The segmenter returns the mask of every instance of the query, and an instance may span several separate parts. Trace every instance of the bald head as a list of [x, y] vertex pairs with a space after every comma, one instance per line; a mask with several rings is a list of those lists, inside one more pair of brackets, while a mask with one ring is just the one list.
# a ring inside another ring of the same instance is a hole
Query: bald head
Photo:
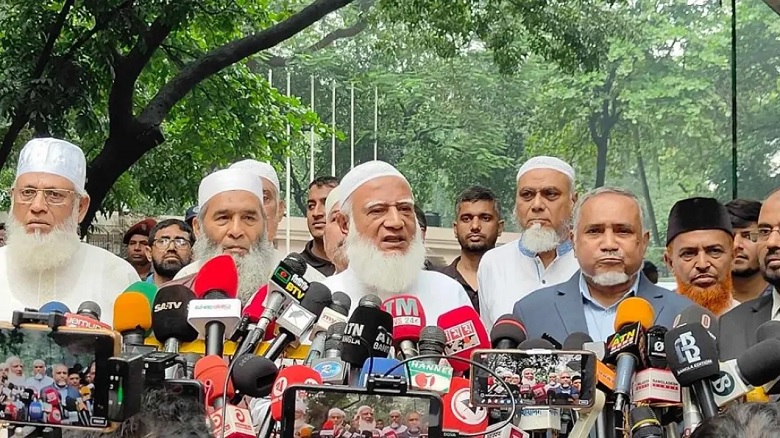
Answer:
[[763, 203], [759, 216], [758, 223], [759, 240], [758, 245], [758, 254], [762, 273], [767, 282], [780, 289], [780, 187], [771, 193]]

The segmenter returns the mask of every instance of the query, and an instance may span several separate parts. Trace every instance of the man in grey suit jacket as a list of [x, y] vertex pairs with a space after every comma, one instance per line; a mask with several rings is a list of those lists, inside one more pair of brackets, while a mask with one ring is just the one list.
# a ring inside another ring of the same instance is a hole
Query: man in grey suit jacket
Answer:
[[[526, 329], [528, 338], [540, 338], [543, 333], [547, 333], [562, 342], [571, 334], [577, 332], [587, 333], [596, 341], [606, 341], [606, 339], [597, 339], [598, 335], [589, 331], [585, 313], [586, 302], [580, 290], [581, 271], [577, 271], [567, 282], [538, 290], [517, 302], [514, 307], [514, 315], [519, 317]], [[687, 298], [652, 283], [644, 274], [640, 273], [637, 288], [631, 295], [644, 299], [651, 303], [655, 313], [654, 325], [660, 325], [671, 329], [675, 317], [685, 309], [696, 304]]]
[[655, 323], [670, 327], [676, 315], [694, 303], [684, 297], [654, 285], [641, 272], [645, 252], [649, 242], [649, 233], [644, 226], [641, 205], [637, 197], [627, 190], [602, 186], [582, 196], [575, 207], [572, 234], [575, 256], [580, 268], [567, 282], [534, 291], [514, 305], [514, 315], [520, 318], [525, 326], [529, 338], [537, 338], [546, 332], [562, 342], [573, 332], [586, 332], [596, 341], [604, 341], [613, 333], [617, 306], [626, 297], [637, 296], [650, 302], [655, 312]]

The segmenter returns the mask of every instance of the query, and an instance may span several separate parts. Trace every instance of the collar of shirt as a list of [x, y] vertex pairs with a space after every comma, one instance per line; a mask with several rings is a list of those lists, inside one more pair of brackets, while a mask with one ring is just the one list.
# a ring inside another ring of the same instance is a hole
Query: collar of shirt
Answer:
[[478, 311], [479, 307], [478, 295], [477, 291], [472, 288], [457, 269], [458, 262], [462, 258], [459, 256], [455, 258], [451, 264], [438, 269], [439, 272], [450, 277], [459, 282], [467, 293], [477, 311]]
[[778, 292], [772, 292], [772, 302], [771, 315], [770, 320], [780, 320], [780, 291]]
[[[573, 249], [573, 245], [571, 240], [567, 239], [559, 244], [556, 248], [556, 258], [560, 258], [562, 256], [566, 254]], [[522, 243], [522, 238], [518, 240], [518, 246], [520, 253], [530, 258], [538, 257], [536, 253], [525, 248]]]
[[154, 274], [153, 272], [149, 274], [145, 280], [145, 282], [154, 284]]
[[585, 279], [584, 274], [580, 271], [579, 284], [580, 292], [583, 298], [584, 309], [589, 335], [596, 341], [606, 341], [606, 338], [614, 332], [614, 321], [618, 304], [625, 298], [636, 295], [641, 275], [637, 275], [633, 283], [629, 289], [619, 301], [612, 305], [606, 308], [595, 300], [591, 294]]
[[312, 239], [306, 245], [301, 255], [305, 258], [308, 264], [315, 268], [320, 268], [331, 264], [329, 260], [322, 259], [313, 253], [312, 249], [314, 242]]

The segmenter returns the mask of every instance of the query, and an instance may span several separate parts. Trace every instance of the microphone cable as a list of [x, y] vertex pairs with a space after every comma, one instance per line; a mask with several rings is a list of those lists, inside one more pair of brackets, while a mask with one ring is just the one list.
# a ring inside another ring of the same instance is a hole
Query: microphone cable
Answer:
[[507, 419], [500, 423], [495, 424], [493, 429], [488, 429], [482, 432], [468, 433], [460, 433], [459, 436], [464, 437], [479, 437], [489, 435], [499, 431], [510, 424], [516, 415], [517, 409], [517, 402], [511, 389], [505, 381], [492, 370], [487, 367], [472, 360], [455, 356], [451, 356], [434, 354], [425, 354], [403, 360], [388, 370], [383, 377], [387, 377], [396, 369], [404, 365], [408, 373], [409, 371], [405, 365], [412, 361], [420, 359], [440, 359], [453, 360], [464, 362], [476, 367], [486, 372], [497, 380], [505, 388], [511, 399], [511, 414]]

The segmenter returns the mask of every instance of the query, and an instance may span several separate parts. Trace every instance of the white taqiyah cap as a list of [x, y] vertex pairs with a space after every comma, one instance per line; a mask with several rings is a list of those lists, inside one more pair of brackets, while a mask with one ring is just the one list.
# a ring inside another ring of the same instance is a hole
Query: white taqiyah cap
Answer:
[[351, 170], [343, 177], [339, 186], [339, 197], [342, 202], [346, 201], [357, 188], [369, 181], [377, 178], [391, 176], [401, 178], [408, 186], [409, 184], [405, 177], [393, 166], [383, 161], [376, 160], [363, 163], [355, 167]]
[[82, 194], [85, 192], [86, 172], [86, 161], [84, 153], [78, 146], [63, 140], [52, 138], [37, 138], [29, 141], [23, 148], [20, 154], [17, 166], [16, 178], [27, 173], [39, 172], [52, 174], [66, 178], [74, 184], [76, 191]]
[[215, 172], [203, 178], [200, 184], [198, 194], [198, 204], [201, 209], [212, 198], [218, 194], [229, 191], [247, 191], [256, 195], [261, 202], [263, 198], [263, 187], [256, 175], [244, 169], [223, 169]]
[[277, 193], [281, 193], [279, 180], [276, 170], [268, 163], [259, 161], [252, 159], [246, 159], [233, 164], [228, 168], [235, 169], [245, 169], [256, 175], [269, 181], [276, 189]]
[[558, 158], [549, 156], [536, 156], [526, 161], [519, 169], [516, 180], [518, 181], [524, 174], [532, 170], [541, 169], [549, 169], [557, 171], [567, 176], [571, 182], [575, 182], [575, 172], [571, 165]]
[[325, 212], [327, 218], [332, 211], [336, 204], [340, 202], [339, 187], [334, 187], [329, 193], [326, 199], [325, 204]]

